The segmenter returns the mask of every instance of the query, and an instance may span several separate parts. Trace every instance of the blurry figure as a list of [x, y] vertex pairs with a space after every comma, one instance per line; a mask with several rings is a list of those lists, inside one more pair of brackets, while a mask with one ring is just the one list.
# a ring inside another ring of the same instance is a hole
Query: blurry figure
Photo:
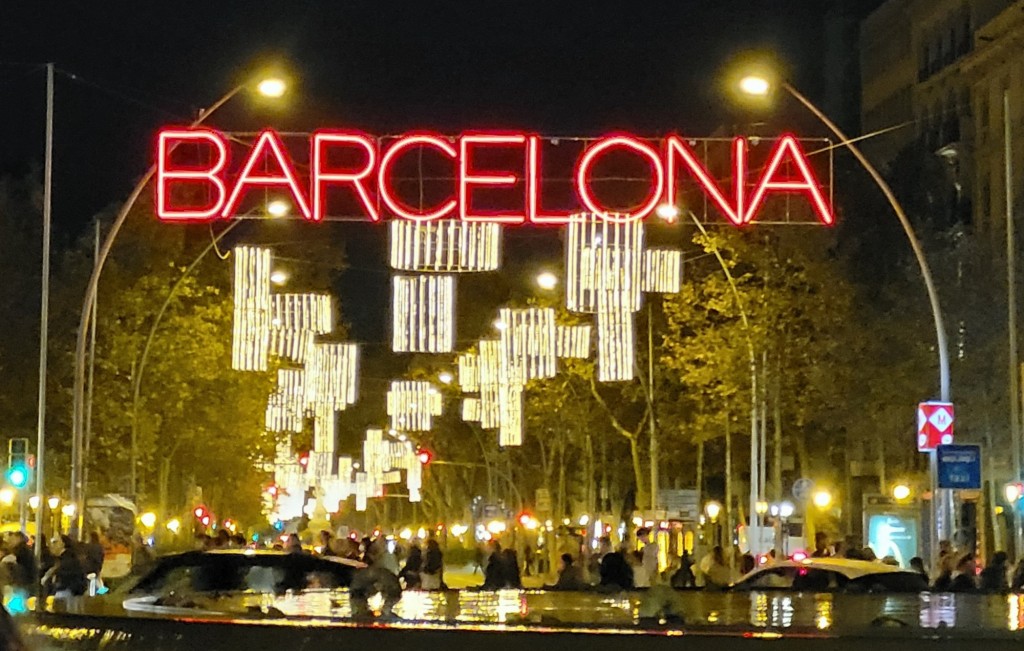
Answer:
[[828, 546], [828, 538], [825, 532], [820, 531], [816, 532], [814, 537], [815, 543], [815, 548], [811, 555], [814, 558], [822, 558], [831, 557], [832, 553]]
[[[33, 551], [28, 545], [28, 538], [23, 532], [17, 531], [9, 538], [11, 545], [9, 550], [14, 559], [14, 565], [11, 569], [11, 584], [16, 587], [30, 589], [34, 586], [37, 569]], [[44, 554], [44, 560], [48, 554]]]
[[607, 589], [631, 590], [634, 586], [633, 579], [633, 572], [626, 560], [624, 552], [620, 551], [611, 551], [603, 556], [600, 566], [600, 586]]
[[679, 567], [670, 577], [669, 583], [672, 588], [687, 588], [696, 586], [696, 578], [692, 569], [694, 564], [692, 558], [689, 554], [688, 550], [684, 549], [681, 557], [679, 557]]
[[231, 537], [229, 532], [226, 529], [222, 528], [217, 531], [213, 544], [213, 547], [219, 549], [226, 549], [230, 547], [231, 543]]
[[400, 569], [397, 558], [390, 550], [384, 538], [377, 538], [371, 545], [373, 562], [380, 568], [392, 573], [396, 578], [401, 570]]
[[207, 551], [212, 548], [213, 544], [212, 538], [208, 535], [204, 533], [199, 533], [195, 535], [193, 542], [193, 549], [197, 551]]
[[399, 574], [399, 578], [404, 584], [404, 589], [417, 589], [421, 587], [421, 573], [423, 562], [422, 550], [414, 540], [411, 544], [403, 567]]
[[950, 592], [955, 592], [968, 593], [977, 591], [975, 558], [973, 554], [968, 553], [963, 555], [957, 563], [955, 571], [953, 573], [949, 589]]
[[523, 576], [532, 576], [533, 572], [534, 556], [532, 547], [527, 543], [524, 548], [523, 569]]
[[589, 589], [589, 585], [585, 580], [584, 574], [582, 568], [574, 564], [573, 556], [569, 553], [561, 554], [560, 561], [560, 566], [557, 583], [550, 585], [545, 585], [545, 589], [554, 590], [579, 591]]
[[332, 534], [326, 530], [321, 530], [319, 533], [319, 537], [320, 555], [330, 555], [333, 538]]
[[981, 571], [979, 588], [981, 592], [992, 594], [1004, 594], [1009, 592], [1008, 573], [1009, 568], [1007, 552], [1001, 551], [997, 551], [985, 568]]
[[877, 560], [877, 557], [874, 551], [871, 547], [864, 547], [861, 549], [860, 558], [866, 561], [873, 562]]
[[753, 555], [748, 552], [744, 554], [740, 557], [739, 570], [741, 576], [744, 576], [755, 569], [756, 565], [756, 561]]
[[[649, 582], [657, 580], [658, 574], [660, 550], [658, 544], [654, 539], [654, 535], [650, 528], [644, 527], [637, 530], [637, 537], [638, 541], [643, 543], [642, 554], [642, 564], [647, 574]], [[637, 578], [634, 575], [634, 584]]]
[[704, 570], [705, 580], [705, 587], [709, 589], [723, 589], [729, 586], [731, 582], [731, 571], [725, 560], [723, 548], [716, 545], [709, 556], [710, 561]]
[[301, 542], [297, 534], [293, 533], [288, 535], [283, 549], [288, 553], [303, 553], [303, 550]]
[[893, 555], [888, 555], [881, 559], [881, 563], [890, 566], [895, 567], [899, 567], [899, 562]]
[[443, 554], [436, 539], [432, 537], [427, 542], [423, 563], [422, 572], [420, 576], [422, 588], [426, 590], [433, 590], [446, 589], [443, 576], [444, 572], [444, 563]]
[[1016, 593], [1024, 592], [1024, 557], [1017, 564], [1014, 570], [1011, 578], [1010, 587], [1011, 592]]
[[367, 549], [362, 560], [367, 563], [368, 567], [356, 571], [353, 576], [353, 580], [349, 590], [353, 617], [358, 618], [373, 617], [373, 612], [369, 609], [368, 599], [379, 592], [384, 599], [380, 615], [384, 618], [393, 618], [393, 608], [402, 597], [402, 588], [397, 575], [378, 563], [378, 554], [387, 549], [384, 547], [372, 544]]
[[645, 554], [641, 551], [634, 551], [627, 556], [627, 560], [632, 571], [633, 585], [634, 589], [643, 589], [651, 587], [651, 578], [645, 565]]
[[951, 577], [955, 569], [956, 561], [956, 557], [950, 541], [942, 539], [939, 543], [939, 551], [938, 560], [933, 570], [935, 574], [934, 578], [936, 582], [944, 575]]
[[49, 591], [58, 599], [84, 595], [88, 586], [86, 576], [75, 543], [70, 537], [63, 535], [53, 540], [53, 553], [57, 555], [56, 564], [47, 573], [42, 582], [49, 587]]
[[92, 531], [89, 536], [89, 542], [83, 545], [83, 564], [86, 574], [94, 574], [98, 577], [101, 573], [104, 561], [104, 549], [100, 541], [98, 532]]
[[140, 533], [135, 533], [132, 538], [131, 560], [132, 566], [132, 572], [138, 574], [144, 572], [154, 560], [154, 555], [151, 549], [145, 542]]
[[240, 534], [235, 534], [231, 536], [231, 547], [237, 549], [243, 549], [247, 547], [248, 543], [244, 536]]
[[909, 566], [910, 570], [919, 574], [927, 580], [929, 575], [921, 557], [912, 557], [909, 562]]
[[501, 551], [502, 561], [509, 588], [521, 589], [522, 585], [518, 557], [516, 551], [510, 548]]

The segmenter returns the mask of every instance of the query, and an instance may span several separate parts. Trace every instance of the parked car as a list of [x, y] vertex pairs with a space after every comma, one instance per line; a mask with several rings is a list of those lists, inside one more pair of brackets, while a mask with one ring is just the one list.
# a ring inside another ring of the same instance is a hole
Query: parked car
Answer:
[[919, 574], [882, 563], [841, 558], [809, 558], [798, 561], [785, 560], [753, 570], [730, 586], [730, 590], [787, 590], [801, 592], [889, 593], [910, 593], [928, 590], [927, 580]]
[[[206, 609], [216, 602], [226, 607], [233, 601], [247, 608], [252, 605], [249, 600], [242, 601], [225, 599], [234, 596], [301, 594], [308, 591], [327, 591], [348, 587], [352, 582], [355, 570], [366, 566], [361, 562], [330, 557], [321, 557], [303, 553], [245, 550], [218, 550], [207, 552], [195, 551], [161, 557], [146, 574], [120, 592], [125, 610], [160, 612], [182, 609]], [[227, 608], [236, 612], [238, 608]]]

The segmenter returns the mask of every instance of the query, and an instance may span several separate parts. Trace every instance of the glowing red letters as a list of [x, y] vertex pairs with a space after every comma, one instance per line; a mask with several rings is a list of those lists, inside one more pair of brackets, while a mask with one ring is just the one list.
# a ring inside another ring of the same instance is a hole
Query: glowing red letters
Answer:
[[[455, 216], [464, 221], [489, 221], [508, 224], [565, 224], [571, 212], [584, 210], [627, 221], [645, 219], [661, 203], [676, 204], [680, 181], [692, 182], [730, 223], [738, 226], [754, 222], [771, 194], [803, 195], [820, 223], [833, 224], [833, 211], [796, 137], [786, 134], [775, 140], [754, 184], [749, 184], [748, 141], [738, 136], [731, 145], [731, 185], [718, 182], [686, 141], [672, 134], [659, 143], [618, 133], [591, 141], [578, 158], [571, 176], [577, 204], [554, 209], [542, 207], [542, 137], [528, 133], [467, 133], [453, 139], [434, 133], [411, 133], [384, 142], [358, 131], [320, 130], [311, 135], [308, 173], [302, 175], [275, 130], [263, 130], [248, 149], [240, 173], [229, 173], [230, 149], [227, 136], [209, 129], [166, 128], [159, 133], [156, 166], [156, 208], [159, 219], [171, 221], [200, 221], [237, 217], [249, 191], [268, 187], [291, 196], [291, 202], [306, 220], [321, 221], [328, 213], [327, 194], [330, 187], [349, 192], [366, 218], [378, 222], [385, 214], [405, 220], [428, 221]], [[434, 205], [414, 207], [401, 198], [396, 188], [395, 168], [403, 158], [420, 150], [451, 164], [451, 187]], [[648, 168], [648, 191], [631, 207], [604, 205], [593, 189], [595, 168], [608, 155], [636, 158]], [[203, 164], [183, 163], [172, 154], [179, 144], [201, 149]], [[504, 208], [483, 210], [474, 200], [475, 192], [501, 193]], [[476, 162], [487, 149], [517, 163], [497, 166]], [[181, 196], [205, 196], [201, 204], [185, 203]], [[332, 163], [331, 153], [345, 153], [345, 164]], [[199, 192], [173, 194], [175, 188]]]

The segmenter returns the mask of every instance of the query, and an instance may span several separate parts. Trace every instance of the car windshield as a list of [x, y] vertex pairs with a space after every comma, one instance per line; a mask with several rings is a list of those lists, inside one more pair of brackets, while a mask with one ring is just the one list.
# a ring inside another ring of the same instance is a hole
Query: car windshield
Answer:
[[345, 587], [351, 582], [352, 568], [337, 563], [299, 556], [226, 556], [210, 554], [183, 558], [172, 558], [165, 561], [131, 589], [130, 594], [151, 594], [229, 592], [241, 591], [282, 593], [289, 590], [326, 589]]

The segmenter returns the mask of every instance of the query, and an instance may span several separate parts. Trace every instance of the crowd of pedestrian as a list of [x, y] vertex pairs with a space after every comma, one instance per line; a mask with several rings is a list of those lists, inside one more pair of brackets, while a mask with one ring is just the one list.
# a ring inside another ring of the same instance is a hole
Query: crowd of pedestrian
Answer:
[[60, 598], [85, 595], [93, 587], [102, 584], [100, 579], [104, 561], [104, 549], [96, 532], [91, 533], [86, 542], [78, 542], [66, 535], [57, 536], [48, 544], [43, 540], [39, 564], [37, 564], [34, 547], [25, 533], [18, 531], [7, 535], [0, 544], [0, 584], [29, 592], [35, 592], [37, 578], [45, 596], [54, 596]]

